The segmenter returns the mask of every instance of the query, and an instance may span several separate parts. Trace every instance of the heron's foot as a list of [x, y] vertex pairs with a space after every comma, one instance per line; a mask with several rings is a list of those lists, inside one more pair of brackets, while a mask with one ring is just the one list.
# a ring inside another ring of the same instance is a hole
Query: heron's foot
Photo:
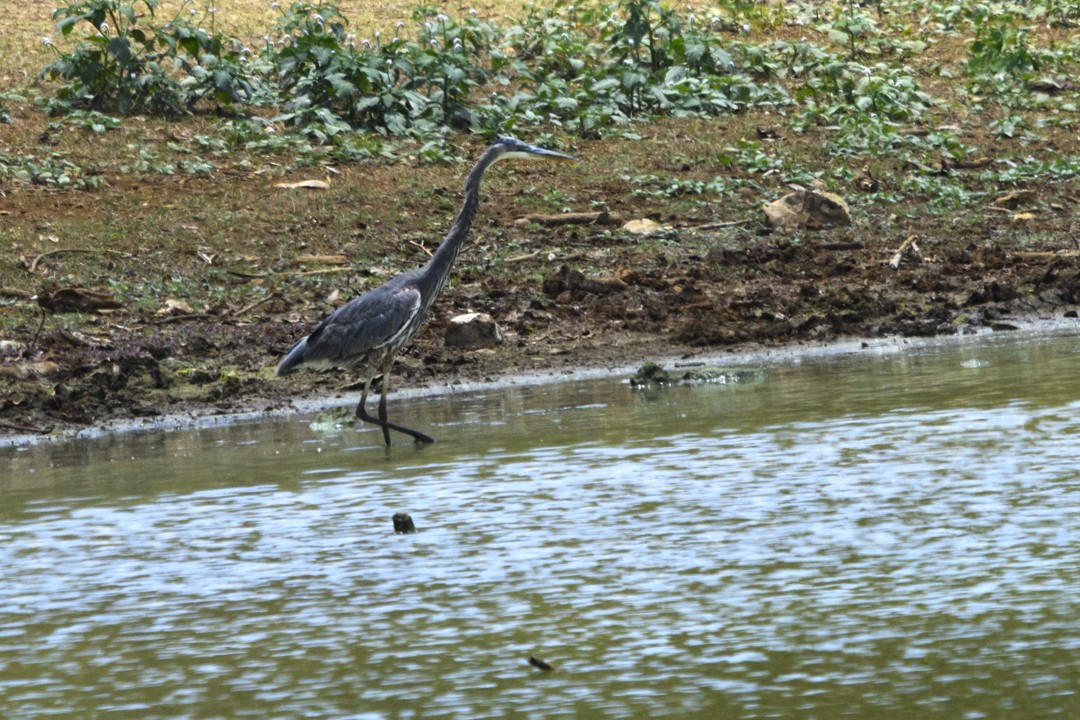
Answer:
[[414, 440], [414, 444], [431, 444], [436, 441], [429, 436], [419, 431], [389, 422], [384, 419], [374, 417], [368, 413], [362, 403], [357, 409], [356, 413], [357, 417], [363, 421], [380, 427], [383, 431], [383, 435], [386, 446], [391, 446], [390, 435], [391, 430], [411, 436]]

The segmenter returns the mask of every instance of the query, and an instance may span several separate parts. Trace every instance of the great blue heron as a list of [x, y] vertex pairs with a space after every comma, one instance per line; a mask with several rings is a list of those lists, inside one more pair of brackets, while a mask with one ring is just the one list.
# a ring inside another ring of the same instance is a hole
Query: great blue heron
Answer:
[[[448, 234], [423, 267], [402, 274], [339, 307], [293, 347], [278, 365], [277, 375], [285, 375], [302, 366], [318, 369], [353, 369], [363, 377], [363, 391], [355, 413], [359, 419], [382, 427], [386, 446], [390, 445], [390, 429], [407, 434], [418, 443], [434, 442], [432, 438], [421, 432], [387, 421], [386, 402], [390, 371], [397, 353], [417, 332], [427, 311], [442, 289], [477, 211], [481, 178], [490, 166], [502, 159], [542, 157], [564, 160], [576, 160], [571, 156], [534, 146], [505, 136], [488, 147], [467, 176], [463, 204]], [[367, 413], [366, 403], [371, 381], [381, 375], [382, 379], [377, 419]]]

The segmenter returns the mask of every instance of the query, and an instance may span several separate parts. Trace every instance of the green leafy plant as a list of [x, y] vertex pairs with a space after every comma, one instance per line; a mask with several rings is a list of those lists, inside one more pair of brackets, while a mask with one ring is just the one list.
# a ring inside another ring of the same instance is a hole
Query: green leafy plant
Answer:
[[65, 114], [60, 124], [73, 125], [95, 133], [100, 134], [120, 127], [121, 121], [114, 117], [92, 110], [72, 110]]
[[1032, 50], [1028, 41], [1029, 33], [1026, 29], [1016, 27], [1005, 22], [988, 20], [977, 24], [974, 39], [968, 51], [968, 70], [973, 75], [1004, 73], [1012, 75], [1021, 75], [1038, 70], [1042, 65], [1041, 60], [1036, 52]]
[[22, 183], [57, 188], [91, 189], [99, 186], [103, 180], [100, 175], [86, 172], [83, 168], [66, 158], [63, 154], [52, 152], [40, 156], [28, 155], [8, 155], [0, 154], [0, 180], [9, 179]]
[[416, 127], [428, 132], [442, 125], [458, 128], [470, 126], [474, 118], [469, 102], [470, 93], [486, 75], [477, 62], [478, 54], [487, 46], [492, 33], [474, 18], [464, 26], [439, 13], [432, 17], [423, 9], [416, 15], [421, 29], [416, 41], [396, 35], [385, 42], [377, 35], [374, 42], [363, 40], [358, 45], [347, 29], [347, 22], [335, 4], [321, 2], [295, 2], [283, 12], [277, 30], [283, 38], [283, 48], [269, 48], [286, 102], [281, 119], [310, 128], [318, 127], [330, 137], [353, 127], [400, 135]]
[[848, 0], [846, 11], [834, 20], [829, 30], [829, 34], [832, 39], [847, 46], [849, 59], [853, 61], [866, 51], [860, 48], [877, 35], [877, 27], [875, 21], [860, 10], [855, 2]]
[[67, 38], [79, 27], [89, 26], [89, 32], [70, 52], [62, 51], [47, 40], [57, 58], [43, 69], [44, 74], [63, 83], [57, 95], [59, 101], [54, 110], [78, 107], [129, 114], [141, 112], [175, 115], [190, 113], [201, 99], [212, 98], [223, 104], [238, 102], [251, 96], [252, 88], [241, 63], [242, 47], [238, 41], [226, 38], [212, 29], [213, 7], [205, 12], [211, 21], [211, 30], [205, 29], [191, 20], [199, 13], [192, 9], [184, 16], [187, 3], [183, 3], [177, 15], [165, 23], [157, 23], [158, 0], [74, 0], [56, 9], [53, 15], [60, 33]]

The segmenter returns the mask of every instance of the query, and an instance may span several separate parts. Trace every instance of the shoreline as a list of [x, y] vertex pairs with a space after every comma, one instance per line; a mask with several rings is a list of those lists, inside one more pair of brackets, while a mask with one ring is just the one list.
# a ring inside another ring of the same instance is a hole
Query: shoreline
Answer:
[[[615, 377], [625, 381], [645, 362], [650, 360], [668, 368], [693, 367], [707, 365], [722, 367], [769, 366], [828, 360], [855, 355], [886, 356], [967, 343], [984, 343], [1017, 339], [1034, 340], [1044, 336], [1080, 331], [1080, 322], [1072, 318], [1031, 317], [1011, 322], [1009, 329], [978, 328], [955, 334], [926, 337], [891, 336], [876, 338], [852, 337], [821, 341], [799, 341], [768, 347], [745, 347], [725, 350], [711, 348], [691, 357], [682, 354], [639, 358], [633, 362], [588, 364], [569, 369], [511, 371], [491, 379], [477, 380], [458, 378], [418, 384], [392, 390], [388, 398], [442, 397], [460, 392], [488, 392], [510, 387], [534, 386]], [[356, 404], [359, 391], [332, 390], [321, 394], [314, 390], [311, 395], [281, 403], [270, 398], [255, 396], [240, 401], [250, 408], [224, 413], [209, 404], [152, 418], [110, 419], [81, 428], [69, 428], [46, 434], [0, 434], [0, 449], [87, 440], [145, 432], [179, 432], [205, 429], [270, 419], [277, 420], [312, 415]], [[253, 409], [257, 405], [275, 404], [279, 407]]]

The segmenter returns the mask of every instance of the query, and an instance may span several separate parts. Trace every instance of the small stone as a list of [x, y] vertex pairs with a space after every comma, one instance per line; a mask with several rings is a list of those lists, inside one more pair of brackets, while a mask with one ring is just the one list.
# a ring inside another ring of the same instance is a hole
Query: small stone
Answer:
[[458, 348], [485, 348], [501, 344], [503, 340], [502, 334], [493, 318], [489, 314], [473, 312], [457, 316], [451, 319], [444, 340], [446, 346]]
[[795, 191], [763, 207], [769, 224], [781, 230], [816, 229], [833, 226], [850, 225], [851, 219], [849, 206], [844, 199], [834, 194], [818, 190]]
[[8, 340], [0, 340], [0, 357], [18, 357], [28, 350], [26, 344], [20, 341]]

